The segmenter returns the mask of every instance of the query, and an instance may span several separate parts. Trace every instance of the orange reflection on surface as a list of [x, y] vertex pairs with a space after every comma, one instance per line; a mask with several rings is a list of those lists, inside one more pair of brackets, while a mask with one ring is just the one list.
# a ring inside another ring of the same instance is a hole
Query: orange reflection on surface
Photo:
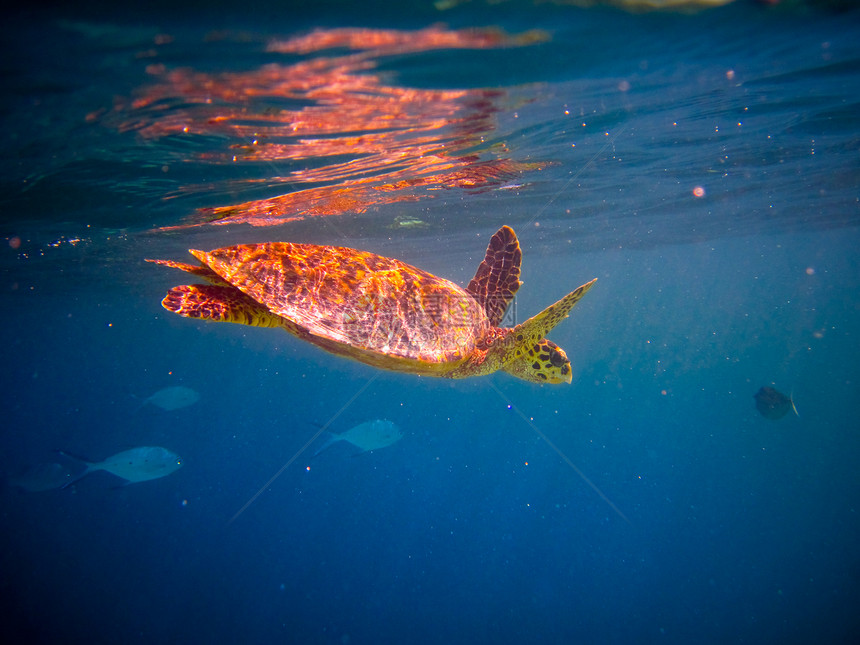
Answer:
[[[318, 30], [298, 38], [268, 43], [267, 51], [292, 56], [314, 56], [288, 64], [268, 64], [252, 71], [211, 73], [153, 64], [147, 68], [155, 80], [128, 104], [118, 106], [119, 130], [136, 132], [141, 138], [190, 137], [201, 141], [191, 161], [214, 165], [239, 164], [265, 174], [249, 179], [245, 177], [217, 184], [183, 186], [181, 193], [241, 191], [242, 187], [271, 188], [275, 196], [201, 210], [185, 225], [237, 223], [272, 225], [305, 217], [365, 212], [369, 207], [432, 196], [432, 190], [457, 188], [473, 190], [489, 189], [541, 165], [512, 162], [504, 145], [483, 146], [482, 139], [494, 130], [499, 100], [505, 94], [498, 90], [448, 90], [399, 87], [385, 82], [386, 75], [375, 71], [382, 55], [446, 48], [477, 48], [526, 46], [545, 38], [537, 31], [510, 37], [497, 30], [452, 31], [434, 27], [414, 32], [359, 29]], [[328, 56], [318, 53], [331, 48], [352, 50], [348, 54]]]
[[345, 29], [316, 30], [309, 35], [270, 43], [268, 50], [284, 53], [297, 53], [304, 54], [331, 48], [346, 48], [356, 50], [372, 49], [377, 51], [394, 50], [400, 53], [406, 51], [411, 52], [434, 49], [457, 48], [480, 49], [528, 45], [548, 40], [548, 33], [538, 30], [531, 30], [516, 36], [511, 36], [498, 29], [477, 29], [450, 31], [439, 25], [411, 32], [399, 30]]
[[328, 186], [297, 191], [271, 198], [251, 201], [229, 206], [199, 210], [192, 223], [231, 224], [243, 223], [259, 226], [275, 225], [298, 220], [310, 216], [322, 216], [366, 212], [369, 207], [406, 201], [416, 201], [422, 197], [413, 190], [420, 187], [482, 189], [501, 184], [519, 175], [523, 172], [542, 168], [546, 164], [536, 163], [521, 163], [508, 160], [500, 160], [472, 164], [448, 174], [436, 175], [425, 178], [415, 177], [390, 183], [369, 185], [372, 180], [346, 181], [337, 186]]

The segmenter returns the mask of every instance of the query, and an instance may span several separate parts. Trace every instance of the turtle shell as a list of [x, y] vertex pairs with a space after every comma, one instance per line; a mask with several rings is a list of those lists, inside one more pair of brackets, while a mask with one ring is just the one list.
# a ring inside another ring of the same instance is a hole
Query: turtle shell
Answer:
[[288, 243], [262, 243], [226, 247], [207, 252], [191, 251], [193, 255], [222, 279], [291, 324], [284, 325], [292, 332], [331, 351], [351, 356], [378, 354], [373, 362], [385, 366], [387, 357], [402, 370], [404, 361], [418, 365], [461, 363], [490, 330], [490, 322], [482, 305], [469, 293], [457, 285], [398, 260], [348, 248]]

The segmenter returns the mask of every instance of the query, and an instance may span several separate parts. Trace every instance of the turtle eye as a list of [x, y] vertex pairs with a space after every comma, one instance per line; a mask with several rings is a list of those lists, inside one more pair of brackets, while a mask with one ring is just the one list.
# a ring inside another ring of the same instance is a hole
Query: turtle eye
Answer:
[[564, 365], [565, 361], [561, 353], [556, 350], [552, 350], [550, 354], [550, 361], [552, 365], [556, 367], [560, 367]]

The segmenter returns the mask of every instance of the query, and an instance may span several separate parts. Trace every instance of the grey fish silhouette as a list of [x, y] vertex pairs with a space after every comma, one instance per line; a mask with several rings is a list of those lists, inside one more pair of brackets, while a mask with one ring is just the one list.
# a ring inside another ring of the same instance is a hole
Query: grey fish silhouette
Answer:
[[768, 386], [763, 386], [754, 396], [756, 403], [756, 407], [760, 414], [765, 417], [772, 420], [777, 420], [783, 417], [792, 409], [797, 416], [799, 416], [791, 396], [786, 397], [785, 395], [773, 388]]
[[182, 462], [178, 455], [163, 447], [137, 447], [116, 454], [100, 462], [91, 462], [62, 451], [57, 451], [62, 455], [84, 463], [86, 467], [82, 472], [65, 484], [64, 488], [81, 479], [91, 473], [101, 469], [125, 480], [125, 484], [146, 481], [163, 477], [170, 474], [181, 467]]
[[138, 407], [136, 411], [149, 404], [166, 411], [171, 411], [189, 406], [199, 401], [200, 397], [198, 392], [185, 386], [171, 386], [158, 391], [144, 400]]
[[38, 463], [23, 468], [8, 477], [8, 483], [26, 492], [40, 492], [62, 488], [75, 477], [75, 471], [66, 464], [53, 463]]
[[360, 448], [364, 452], [389, 446], [403, 437], [399, 428], [391, 421], [378, 419], [360, 424], [341, 434], [326, 433], [326, 439], [322, 446], [314, 453], [314, 457], [337, 441], [346, 441]]

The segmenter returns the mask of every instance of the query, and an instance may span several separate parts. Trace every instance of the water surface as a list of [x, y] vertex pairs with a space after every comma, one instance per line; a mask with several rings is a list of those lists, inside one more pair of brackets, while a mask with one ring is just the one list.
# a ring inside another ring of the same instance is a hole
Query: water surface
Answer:
[[[1, 469], [8, 473], [57, 460], [56, 448], [98, 461], [132, 446], [164, 446], [183, 456], [183, 468], [167, 478], [114, 489], [121, 482], [99, 472], [67, 489], [24, 494], [11, 485], [2, 490], [4, 620], [41, 642], [191, 641], [362, 643], [397, 642], [854, 642], [860, 573], [857, 512], [860, 192], [860, 25], [856, 12], [790, 3], [774, 7], [744, 2], [688, 14], [520, 3], [351, 7], [332, 2], [316, 10], [272, 5], [22, 10], [5, 23], [0, 289], [5, 356]], [[150, 257], [188, 261], [187, 249], [276, 240], [349, 246], [393, 256], [464, 285], [472, 278], [490, 236], [504, 223], [517, 230], [524, 256], [523, 282], [512, 313], [520, 322], [594, 276], [599, 282], [551, 336], [573, 360], [573, 385], [539, 388], [501, 374], [462, 382], [376, 371], [325, 353], [278, 330], [197, 323], [168, 314], [158, 303], [182, 274], [143, 262]], [[390, 447], [354, 457], [334, 451], [301, 454], [247, 507], [249, 500], [334, 416], [333, 433], [379, 417], [396, 422], [405, 437]], [[764, 384], [792, 394], [800, 415], [772, 421], [758, 415], [753, 396]], [[176, 385], [199, 391], [200, 401], [172, 410], [138, 406], [151, 393]]]

